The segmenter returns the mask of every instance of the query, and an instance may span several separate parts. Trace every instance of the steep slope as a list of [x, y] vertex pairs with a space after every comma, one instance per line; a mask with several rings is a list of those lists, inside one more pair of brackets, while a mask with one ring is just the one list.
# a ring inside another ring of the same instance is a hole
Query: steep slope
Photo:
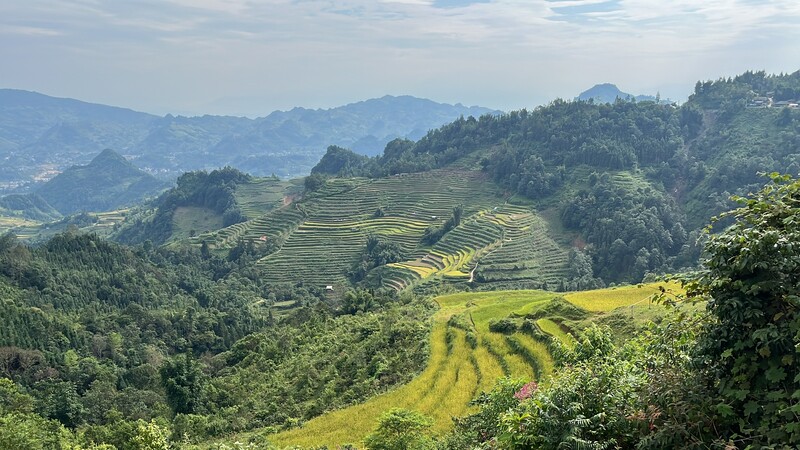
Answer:
[[36, 193], [62, 214], [68, 215], [80, 211], [106, 211], [140, 202], [147, 197], [154, 195], [166, 187], [164, 183], [137, 168], [123, 157], [112, 150], [107, 149], [94, 158], [88, 165], [71, 167], [41, 186]]
[[[464, 170], [436, 170], [428, 172], [373, 179], [355, 178], [330, 180], [315, 192], [307, 192], [303, 199], [254, 219], [196, 237], [192, 241], [196, 246], [204, 242], [214, 249], [229, 249], [244, 241], [266, 249], [269, 254], [256, 262], [263, 280], [270, 283], [300, 282], [321, 289], [331, 285], [336, 296], [354, 283], [399, 290], [414, 286], [424, 290], [441, 282], [485, 286], [494, 285], [540, 287], [565, 282], [568, 254], [566, 247], [554, 241], [545, 222], [528, 207], [507, 205], [502, 190], [479, 172]], [[374, 267], [368, 264], [367, 273], [356, 274], [356, 268], [371, 237], [394, 246], [401, 257], [393, 262]], [[505, 272], [504, 277], [472, 276], [477, 263], [486, 271], [500, 270], [505, 259], [485, 259], [496, 253], [520, 258], [522, 270]], [[458, 208], [459, 222], [447, 231], [442, 230]], [[441, 237], [433, 241], [428, 236], [441, 229]]]
[[522, 110], [499, 116], [460, 119], [429, 133], [416, 142], [398, 139], [388, 143], [382, 156], [365, 160], [330, 151], [318, 168], [318, 172], [379, 177], [387, 175], [458, 167], [484, 170], [495, 182], [528, 201], [575, 248], [570, 259], [570, 280], [584, 280], [571, 288], [588, 288], [603, 282], [639, 282], [647, 273], [670, 272], [697, 264], [699, 228], [715, 214], [731, 207], [730, 194], [743, 195], [764, 182], [758, 172], [800, 171], [800, 110], [796, 107], [800, 92], [800, 71], [786, 75], [769, 76], [763, 72], [748, 72], [734, 78], [698, 83], [690, 101], [682, 106], [652, 102], [625, 102], [605, 103], [557, 101], [532, 111]]

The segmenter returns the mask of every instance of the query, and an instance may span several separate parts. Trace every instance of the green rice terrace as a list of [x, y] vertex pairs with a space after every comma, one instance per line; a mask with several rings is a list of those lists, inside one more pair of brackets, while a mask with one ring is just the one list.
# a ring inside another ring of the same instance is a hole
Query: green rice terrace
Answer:
[[503, 291], [455, 294], [438, 297], [439, 310], [434, 317], [430, 345], [430, 357], [426, 368], [408, 384], [373, 398], [364, 403], [322, 415], [298, 427], [268, 437], [271, 443], [281, 446], [297, 445], [311, 447], [327, 445], [330, 449], [348, 443], [357, 445], [374, 428], [376, 419], [389, 408], [398, 407], [416, 410], [434, 418], [434, 432], [443, 434], [453, 426], [451, 418], [472, 412], [470, 402], [480, 393], [491, 389], [497, 379], [504, 376], [545, 382], [554, 369], [550, 349], [556, 340], [568, 346], [575, 344], [573, 333], [595, 322], [622, 313], [631, 317], [630, 321], [640, 323], [663, 310], [651, 305], [648, 298], [659, 291], [659, 284], [649, 284], [567, 294], [562, 297], [547, 291]]
[[[321, 288], [331, 285], [337, 293], [349, 284], [346, 272], [363, 250], [368, 236], [373, 235], [396, 244], [403, 250], [406, 260], [374, 269], [368, 276], [369, 283], [397, 290], [445, 281], [451, 283], [525, 283], [530, 287], [541, 287], [558, 281], [564, 274], [567, 262], [567, 249], [559, 245], [550, 237], [548, 224], [528, 207], [508, 204], [502, 190], [479, 172], [469, 171], [442, 170], [415, 174], [405, 174], [379, 179], [331, 179], [319, 190], [298, 201], [264, 213], [257, 218], [196, 237], [195, 244], [205, 241], [213, 248], [224, 249], [235, 245], [241, 240], [262, 244], [273, 243], [278, 249], [257, 262], [265, 277], [272, 282], [293, 282], [297, 280]], [[442, 226], [459, 204], [465, 209], [460, 224], [432, 245], [424, 245], [422, 238], [427, 228]], [[248, 209], [247, 215], [255, 218], [255, 211]]]

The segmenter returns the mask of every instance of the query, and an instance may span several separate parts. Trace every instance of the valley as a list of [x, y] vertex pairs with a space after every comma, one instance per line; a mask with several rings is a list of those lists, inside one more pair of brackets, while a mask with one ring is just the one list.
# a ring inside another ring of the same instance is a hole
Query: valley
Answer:
[[[262, 156], [265, 166], [243, 164], [255, 174], [207, 158], [210, 170], [188, 170], [168, 185], [135, 166], [158, 153], [128, 159], [113, 150], [104, 150], [87, 164], [70, 167], [33, 191], [0, 197], [0, 310], [5, 326], [0, 331], [0, 446], [140, 450], [149, 438], [157, 449], [396, 448], [610, 448], [723, 446], [742, 435], [756, 446], [799, 442], [792, 417], [797, 407], [797, 299], [798, 180], [779, 173], [800, 171], [800, 111], [790, 108], [751, 108], [748, 102], [768, 92], [780, 99], [800, 94], [800, 72], [777, 75], [749, 71], [736, 77], [699, 83], [684, 105], [655, 101], [555, 101], [535, 109], [455, 118], [412, 139], [389, 133], [386, 116], [382, 119], [383, 150], [361, 155], [330, 140], [305, 178], [266, 177], [272, 155], [258, 143], [278, 139], [265, 120], [254, 120], [248, 134], [232, 132], [244, 118], [152, 118], [101, 108], [98, 116], [159, 121], [161, 130], [148, 138], [155, 148], [174, 147], [178, 159], [217, 138], [214, 154], [243, 161]], [[367, 101], [345, 110], [295, 110], [270, 117], [301, 134], [329, 122], [357, 129], [353, 109], [374, 117], [375, 102]], [[89, 138], [64, 125], [46, 133], [49, 140], [76, 135], [75, 146]], [[48, 153], [41, 138], [25, 158]], [[313, 116], [317, 125], [300, 125], [299, 118]], [[103, 131], [123, 139], [117, 124]]]

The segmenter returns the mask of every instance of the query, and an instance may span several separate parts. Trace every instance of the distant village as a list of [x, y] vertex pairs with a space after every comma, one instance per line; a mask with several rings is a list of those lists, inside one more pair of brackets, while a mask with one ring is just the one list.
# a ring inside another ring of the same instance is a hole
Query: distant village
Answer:
[[796, 109], [800, 108], [800, 100], [786, 100], [774, 101], [773, 98], [774, 92], [769, 92], [764, 96], [757, 96], [748, 101], [747, 107], [750, 108], [789, 108]]

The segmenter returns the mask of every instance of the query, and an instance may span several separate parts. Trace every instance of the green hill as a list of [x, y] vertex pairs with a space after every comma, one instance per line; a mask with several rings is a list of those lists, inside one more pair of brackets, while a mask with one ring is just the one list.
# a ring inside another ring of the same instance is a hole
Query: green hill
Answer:
[[62, 216], [60, 212], [55, 209], [40, 196], [36, 194], [11, 194], [6, 196], [0, 197], [0, 215], [15, 217], [20, 217], [31, 220], [43, 222], [55, 220]]
[[[701, 228], [714, 215], [732, 207], [731, 194], [744, 195], [764, 183], [763, 172], [800, 172], [800, 111], [792, 103], [800, 91], [800, 72], [784, 75], [768, 75], [763, 72], [747, 72], [734, 78], [699, 83], [689, 101], [681, 106], [650, 101], [605, 103], [556, 101], [531, 111], [521, 110], [502, 115], [461, 118], [414, 141], [398, 139], [389, 143], [381, 156], [366, 159], [332, 146], [313, 172], [338, 176], [384, 177], [391, 174], [420, 173], [436, 169], [481, 171], [506, 191], [508, 197], [528, 205], [535, 214], [545, 218], [562, 248], [570, 249], [568, 276], [549, 277], [563, 289], [594, 287], [602, 283], [639, 282], [647, 273], [672, 272], [696, 265], [699, 255], [697, 240]], [[492, 255], [500, 273], [541, 271], [535, 263], [525, 263], [516, 255], [500, 259], [517, 244], [510, 244]], [[423, 260], [398, 267], [422, 277], [451, 263], [428, 264]], [[478, 280], [502, 279], [488, 267], [479, 267], [474, 274]], [[552, 256], [558, 267], [563, 257]], [[488, 243], [474, 244], [474, 250]], [[453, 261], [458, 273], [462, 266]]]
[[107, 149], [94, 158], [88, 165], [71, 167], [55, 177], [36, 190], [36, 194], [46, 201], [62, 214], [66, 215], [83, 211], [109, 211], [141, 202], [146, 198], [157, 194], [165, 188], [165, 184], [139, 169], [113, 150]]
[[[130, 244], [142, 243], [147, 240], [158, 245], [169, 242], [193, 237], [198, 234], [211, 232], [264, 214], [288, 203], [301, 191], [296, 182], [281, 181], [276, 178], [256, 178], [232, 168], [227, 167], [209, 172], [204, 171], [188, 172], [179, 178], [175, 187], [165, 192], [156, 199], [133, 212], [124, 225], [114, 236], [116, 240]], [[233, 240], [228, 243], [235, 246], [239, 241]]]
[[[302, 199], [253, 219], [210, 233], [199, 235], [191, 241], [196, 245], [204, 242], [214, 249], [229, 249], [242, 240], [272, 250], [255, 264], [265, 281], [272, 283], [299, 282], [319, 288], [332, 286], [335, 293], [341, 293], [354, 283], [397, 290], [413, 286], [423, 289], [435, 287], [438, 283], [483, 285], [502, 282], [504, 286], [542, 287], [562, 283], [567, 269], [568, 249], [552, 239], [546, 222], [529, 207], [508, 205], [502, 190], [479, 172], [462, 170], [437, 170], [429, 172], [373, 179], [355, 178], [330, 180], [317, 190], [306, 194]], [[368, 267], [368, 272], [356, 277], [352, 273], [370, 237], [396, 245], [402, 257], [392, 263]], [[459, 205], [463, 205], [461, 221], [434, 243], [425, 241], [426, 233], [443, 226]], [[505, 267], [513, 258], [517, 258], [515, 270]]]
[[[443, 448], [471, 448], [516, 439], [534, 449], [545, 434], [554, 448], [589, 443], [598, 448], [652, 444], [659, 448], [682, 448], [698, 430], [697, 446], [727, 446], [740, 436], [769, 445], [796, 440], [790, 407], [798, 377], [792, 337], [796, 334], [797, 182], [776, 181], [715, 229], [739, 218], [739, 224], [713, 238], [699, 232], [709, 216], [729, 206], [728, 193], [743, 193], [761, 180], [758, 171], [796, 170], [800, 155], [800, 113], [787, 102], [800, 94], [800, 73], [776, 76], [749, 72], [734, 78], [698, 83], [691, 100], [682, 106], [640, 102], [558, 102], [533, 110], [459, 119], [416, 140], [393, 139], [379, 156], [360, 156], [334, 145], [307, 179], [289, 181], [251, 176], [232, 168], [184, 173], [175, 186], [144, 206], [108, 214], [105, 226], [128, 215], [115, 237], [131, 248], [76, 231], [69, 222], [100, 222], [100, 215], [80, 214], [61, 221], [66, 231], [34, 246], [22, 245], [10, 235], [0, 235], [0, 312], [8, 326], [0, 328], [0, 418], [2, 439], [43, 433], [72, 447], [107, 443], [123, 448], [148, 436], [167, 436], [182, 447], [361, 444], [382, 413], [392, 407], [416, 409], [432, 417], [431, 434], [455, 439]], [[706, 315], [692, 315], [708, 297], [681, 304], [669, 316], [647, 300], [659, 287], [638, 284], [660, 273], [696, 269], [704, 239], [711, 239], [709, 265], [697, 275], [699, 292], [715, 295]], [[537, 380], [525, 393], [521, 383], [501, 381], [504, 399], [487, 392], [503, 374]], [[30, 224], [15, 216], [17, 231]]]

